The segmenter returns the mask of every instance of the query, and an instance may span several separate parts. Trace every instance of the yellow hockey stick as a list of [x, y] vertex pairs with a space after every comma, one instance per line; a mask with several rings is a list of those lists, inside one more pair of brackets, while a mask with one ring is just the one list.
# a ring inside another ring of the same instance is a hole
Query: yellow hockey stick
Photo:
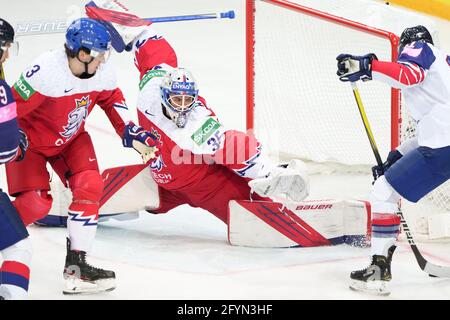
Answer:
[[[406, 235], [409, 244], [420, 267], [423, 271], [427, 273], [431, 276], [440, 277], [450, 277], [450, 267], [446, 266], [441, 266], [433, 264], [426, 260], [420, 252], [416, 244], [415, 243], [409, 228], [402, 212], [399, 207], [397, 215], [400, 217], [403, 229]], [[362, 103], [358, 88], [355, 82], [351, 82], [353, 93], [369, 140], [378, 165], [382, 167], [382, 161], [370, 127], [370, 125]]]

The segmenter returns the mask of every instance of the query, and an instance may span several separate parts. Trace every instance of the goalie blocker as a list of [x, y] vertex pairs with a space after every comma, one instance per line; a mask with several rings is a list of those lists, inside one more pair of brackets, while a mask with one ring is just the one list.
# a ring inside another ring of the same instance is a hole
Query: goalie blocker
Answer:
[[[346, 243], [357, 246], [366, 246], [370, 244], [370, 226], [371, 216], [369, 203], [364, 201], [350, 200], [313, 200], [309, 201], [281, 203], [268, 201], [239, 201], [230, 201], [228, 211], [228, 240], [231, 245], [241, 246], [275, 248], [282, 247], [311, 247]], [[109, 219], [126, 220], [137, 218], [139, 211], [159, 208], [159, 198], [158, 187], [151, 175], [148, 165], [132, 165], [107, 169], [102, 174], [105, 186], [101, 200], [101, 204], [99, 213], [101, 222]], [[67, 210], [71, 200], [70, 190], [65, 188], [60, 182], [57, 186], [53, 182], [52, 187], [53, 205], [49, 215], [38, 223], [42, 225], [53, 226], [66, 226]]]

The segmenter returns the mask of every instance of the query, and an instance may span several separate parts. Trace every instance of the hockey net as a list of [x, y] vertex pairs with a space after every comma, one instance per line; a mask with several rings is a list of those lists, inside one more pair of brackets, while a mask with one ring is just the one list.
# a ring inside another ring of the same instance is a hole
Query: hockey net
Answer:
[[[395, 61], [397, 57], [398, 27], [395, 32], [384, 31], [380, 22], [369, 19], [367, 24], [336, 16], [336, 12], [348, 11], [349, 1], [301, 1], [297, 3], [280, 0], [247, 0], [246, 16], [247, 26], [247, 129], [253, 130], [269, 150], [271, 156], [278, 159], [299, 158], [307, 161], [316, 173], [339, 172], [342, 180], [335, 184], [335, 188], [349, 188], [350, 175], [369, 173], [364, 180], [366, 191], [357, 191], [354, 196], [367, 196], [370, 189], [370, 168], [376, 163], [349, 84], [340, 82], [336, 75], [336, 56], [341, 53], [363, 55], [373, 51], [381, 61]], [[404, 139], [413, 135], [415, 126], [406, 112], [406, 107], [402, 111], [400, 92], [380, 82], [370, 81], [358, 85], [360, 93], [382, 159]], [[423, 234], [426, 240], [429, 236], [429, 218], [450, 209], [450, 187], [445, 185], [421, 200], [419, 205], [411, 205], [404, 200], [402, 204], [410, 227], [416, 234]], [[352, 11], [358, 13], [360, 1], [352, 1]], [[321, 188], [312, 184], [311, 188]]]

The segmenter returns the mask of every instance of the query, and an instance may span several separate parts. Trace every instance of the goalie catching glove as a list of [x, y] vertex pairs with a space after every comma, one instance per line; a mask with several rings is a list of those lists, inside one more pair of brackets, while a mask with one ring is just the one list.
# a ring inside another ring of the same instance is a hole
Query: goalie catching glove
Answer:
[[371, 53], [363, 56], [356, 56], [348, 54], [341, 54], [336, 58], [338, 62], [337, 65], [338, 69], [337, 74], [340, 80], [345, 82], [348, 81], [354, 82], [360, 80], [365, 81], [372, 80], [372, 60], [378, 60], [375, 54]]
[[286, 167], [282, 166], [275, 167], [266, 177], [255, 179], [249, 182], [249, 185], [252, 191], [263, 197], [277, 197], [284, 195], [291, 201], [299, 202], [305, 199], [309, 194], [309, 182], [305, 164], [299, 160], [292, 160]]
[[152, 159], [157, 157], [159, 142], [156, 136], [145, 130], [141, 127], [136, 125], [132, 122], [131, 122], [125, 126], [122, 143], [124, 147], [133, 147], [136, 151], [140, 153], [145, 164]]

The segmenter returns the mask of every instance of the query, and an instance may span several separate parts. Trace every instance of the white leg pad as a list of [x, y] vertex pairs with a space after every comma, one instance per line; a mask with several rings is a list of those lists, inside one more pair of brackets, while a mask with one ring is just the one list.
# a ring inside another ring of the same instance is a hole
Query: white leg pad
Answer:
[[[148, 166], [141, 170], [143, 165], [131, 165], [121, 167], [105, 169], [102, 173], [102, 177], [105, 184], [99, 211], [99, 221], [109, 220], [111, 218], [118, 220], [127, 220], [136, 218], [138, 216], [137, 212], [142, 210], [158, 208], [160, 203], [158, 187], [152, 177]], [[72, 200], [72, 195], [71, 190], [67, 188], [57, 179], [51, 183], [51, 190], [53, 201], [49, 216], [58, 217], [67, 217], [68, 208]], [[122, 218], [113, 217], [123, 213], [130, 213]]]
[[309, 247], [338, 244], [354, 241], [359, 241], [359, 245], [367, 245], [368, 227], [371, 221], [369, 204], [363, 201], [349, 200], [320, 200], [288, 203], [284, 204], [266, 201], [242, 201], [230, 201], [229, 208], [228, 235], [230, 244], [240, 246], [275, 248], [280, 247]]

